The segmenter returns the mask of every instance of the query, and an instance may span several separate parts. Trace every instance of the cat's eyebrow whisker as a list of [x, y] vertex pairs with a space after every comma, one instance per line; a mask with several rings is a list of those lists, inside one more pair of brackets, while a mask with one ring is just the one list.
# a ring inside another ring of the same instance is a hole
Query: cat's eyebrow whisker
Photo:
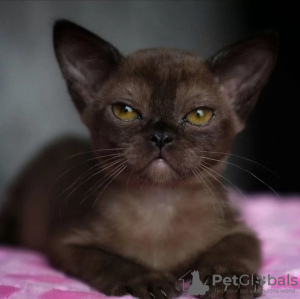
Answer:
[[95, 200], [93, 204], [93, 208], [94, 207], [96, 203], [102, 194], [105, 190], [110, 184], [120, 173], [124, 171], [127, 166], [128, 165], [123, 165], [123, 166], [117, 173], [116, 175], [114, 171], [112, 179], [105, 185], [105, 186], [99, 194]]
[[[198, 166], [209, 175], [214, 178], [217, 182], [221, 183], [221, 185], [225, 186], [217, 179], [204, 168], [203, 167], [201, 163], [199, 163]], [[225, 219], [222, 207], [221, 206], [220, 204], [220, 208], [223, 219]], [[214, 196], [215, 198], [216, 200], [216, 196]], [[213, 186], [212, 182], [211, 185]], [[208, 181], [209, 183], [209, 180]]]
[[224, 152], [210, 151], [198, 151], [201, 152], [205, 153], [220, 154], [225, 154], [234, 157], [242, 159], [246, 161], [252, 162], [253, 163], [261, 167], [279, 179], [279, 176], [265, 166], [258, 162], [254, 160], [238, 155]]
[[[98, 180], [90, 189], [85, 192], [83, 200], [80, 203], [80, 205], [86, 200], [91, 193], [96, 191], [98, 189], [110, 178], [111, 174], [109, 173], [107, 173], [102, 179], [101, 181], [100, 179], [101, 184], [99, 185], [98, 186], [99, 182]], [[119, 162], [114, 164], [117, 164], [113, 169], [112, 171], [114, 172], [118, 170], [118, 169], [126, 164], [126, 162], [122, 160], [118, 161]]]
[[252, 176], [258, 180], [266, 186], [277, 195], [278, 198], [281, 198], [279, 194], [270, 186], [265, 182], [258, 177], [250, 171], [247, 170], [233, 163], [226, 161], [224, 161], [207, 157], [199, 157], [205, 159], [219, 162], [234, 166], [248, 173]]
[[[216, 174], [230, 183], [234, 188], [236, 190], [247, 200], [248, 200], [246, 196], [242, 193], [240, 189], [232, 183], [229, 179], [215, 171], [209, 167], [205, 165], [207, 163], [203, 162], [205, 163], [201, 163], [202, 167], [206, 168], [208, 172], [209, 171], [212, 172]], [[224, 187], [225, 189], [226, 187], [223, 183], [218, 180]]]

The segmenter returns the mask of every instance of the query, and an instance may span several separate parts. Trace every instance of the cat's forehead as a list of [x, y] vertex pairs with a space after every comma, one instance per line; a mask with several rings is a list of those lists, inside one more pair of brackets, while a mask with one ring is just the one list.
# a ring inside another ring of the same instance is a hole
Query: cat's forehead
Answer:
[[206, 80], [210, 73], [207, 68], [204, 61], [199, 57], [189, 52], [176, 49], [154, 48], [152, 49], [139, 50], [127, 56], [122, 66], [122, 71], [128, 75], [133, 75], [144, 76], [153, 80], [162, 81], [172, 80], [185, 81], [192, 80], [196, 78]]
[[191, 53], [180, 50], [159, 48], [157, 49], [151, 49], [143, 50], [133, 53], [126, 57], [119, 71], [119, 75], [122, 79], [123, 85], [133, 97], [137, 95], [142, 96], [144, 100], [150, 102], [154, 109], [156, 105], [160, 110], [164, 106], [170, 108], [175, 102], [186, 101], [193, 101], [193, 99], [214, 94], [216, 87], [213, 76], [206, 66], [204, 61]]

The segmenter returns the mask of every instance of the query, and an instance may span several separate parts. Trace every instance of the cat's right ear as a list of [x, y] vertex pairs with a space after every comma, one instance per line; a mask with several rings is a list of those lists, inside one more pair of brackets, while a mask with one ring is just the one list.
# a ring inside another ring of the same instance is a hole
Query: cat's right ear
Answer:
[[263, 87], [267, 82], [270, 75], [275, 65], [277, 56], [278, 40], [277, 34], [274, 31], [268, 30], [256, 34], [245, 40], [226, 47], [218, 52], [206, 61], [207, 65], [214, 75], [222, 93], [226, 99], [232, 103], [240, 122], [240, 130], [244, 127], [246, 120], [255, 104]]
[[55, 53], [64, 77], [66, 80], [70, 94], [76, 106], [80, 113], [95, 100], [104, 83], [118, 66], [123, 58], [119, 51], [110, 44], [98, 36], [87, 30], [69, 21], [63, 20], [55, 22], [53, 33], [53, 38]]

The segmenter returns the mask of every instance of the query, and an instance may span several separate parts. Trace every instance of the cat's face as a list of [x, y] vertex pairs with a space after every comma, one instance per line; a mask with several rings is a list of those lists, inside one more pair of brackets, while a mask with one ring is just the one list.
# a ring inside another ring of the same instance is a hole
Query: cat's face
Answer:
[[133, 175], [136, 179], [156, 184], [167, 184], [208, 175], [208, 167], [214, 171], [220, 171], [222, 164], [217, 161], [226, 157], [232, 146], [234, 138], [241, 129], [272, 69], [275, 59], [275, 35], [267, 33], [224, 50], [205, 62], [191, 54], [183, 51], [170, 49], [153, 49], [138, 51], [124, 58], [116, 49], [103, 40], [82, 28], [68, 22], [59, 22], [56, 26], [54, 38], [56, 53], [73, 99], [91, 133], [93, 146], [97, 153], [116, 154], [120, 161], [123, 179]]
[[216, 164], [216, 161], [205, 159], [205, 157], [220, 158], [223, 154], [210, 154], [210, 152], [228, 152], [238, 129], [238, 121], [232, 105], [224, 100], [218, 90], [217, 85], [212, 74], [200, 59], [190, 54], [177, 50], [152, 49], [140, 51], [131, 55], [123, 60], [115, 74], [106, 82], [90, 110], [89, 117], [89, 124], [95, 149], [108, 148], [120, 148], [127, 166], [125, 172], [134, 174], [155, 183], [164, 183], [193, 176], [196, 169], [201, 170], [201, 162], [205, 165]]

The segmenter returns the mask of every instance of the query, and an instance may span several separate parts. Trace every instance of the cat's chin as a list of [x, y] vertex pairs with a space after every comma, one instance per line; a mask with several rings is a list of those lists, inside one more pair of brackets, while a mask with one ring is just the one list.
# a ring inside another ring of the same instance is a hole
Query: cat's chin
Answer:
[[150, 163], [149, 164], [146, 169], [145, 169], [147, 173], [147, 177], [154, 183], [159, 184], [163, 184], [168, 183], [179, 178], [176, 172], [168, 162], [164, 159], [159, 158], [154, 160]]

